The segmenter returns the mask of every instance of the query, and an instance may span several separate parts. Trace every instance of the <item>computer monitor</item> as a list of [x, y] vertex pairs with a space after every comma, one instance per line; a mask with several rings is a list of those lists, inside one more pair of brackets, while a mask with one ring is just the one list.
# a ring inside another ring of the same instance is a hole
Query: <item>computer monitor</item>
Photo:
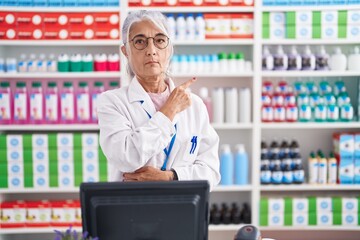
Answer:
[[208, 240], [208, 223], [209, 185], [207, 181], [172, 181], [170, 182], [120, 182], [82, 183], [80, 187], [80, 198], [81, 204], [83, 232], [87, 231], [91, 237], [99, 237], [99, 240]]

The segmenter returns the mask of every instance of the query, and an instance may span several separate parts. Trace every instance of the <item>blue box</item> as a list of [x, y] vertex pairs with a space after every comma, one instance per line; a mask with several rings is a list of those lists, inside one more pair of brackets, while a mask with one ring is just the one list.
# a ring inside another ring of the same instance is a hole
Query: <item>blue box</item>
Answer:
[[108, 0], [107, 3], [108, 1], [108, 6], [120, 6], [120, 1], [118, 0]]
[[328, 5], [332, 5], [332, 0], [318, 0], [318, 5], [323, 5], [321, 6]]
[[54, 7], [58, 6], [57, 7], [63, 6], [63, 1], [61, 0], [48, 0], [48, 6], [56, 6]]
[[303, 2], [302, 0], [290, 0], [289, 2], [291, 3], [288, 5], [295, 6], [301, 6]]
[[91, 6], [92, 5], [91, 0], [77, 0], [77, 5], [80, 6]]
[[354, 176], [354, 183], [356, 184], [360, 184], [360, 158], [355, 158], [354, 165], [355, 165]]
[[6, 6], [18, 6], [18, 1], [16, 0], [3, 0], [3, 5]]
[[348, 0], [348, 5], [353, 5], [360, 4], [360, 0]]
[[33, 6], [47, 6], [47, 0], [33, 0]]
[[287, 0], [275, 0], [275, 5], [278, 6], [285, 6], [289, 5], [289, 1]]
[[63, 6], [67, 6], [65, 7], [72, 6], [77, 6], [77, 0], [63, 0]]
[[313, 6], [318, 4], [317, 0], [304, 0], [303, 3], [303, 5], [308, 6]]
[[19, 6], [33, 6], [33, 0], [19, 0], [18, 3]]
[[347, 0], [333, 0], [333, 5], [346, 5], [347, 4]]
[[96, 6], [108, 6], [107, 0], [93, 0], [93, 5]]

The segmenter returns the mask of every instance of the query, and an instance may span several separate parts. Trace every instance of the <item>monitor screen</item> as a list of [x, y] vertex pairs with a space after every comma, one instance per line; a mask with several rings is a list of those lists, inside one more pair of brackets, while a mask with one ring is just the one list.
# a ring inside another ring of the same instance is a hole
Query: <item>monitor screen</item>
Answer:
[[208, 240], [208, 223], [209, 185], [207, 181], [172, 181], [170, 182], [120, 182], [82, 183], [80, 187], [80, 198], [81, 204], [83, 232], [87, 231], [91, 237], [99, 237], [99, 240]]

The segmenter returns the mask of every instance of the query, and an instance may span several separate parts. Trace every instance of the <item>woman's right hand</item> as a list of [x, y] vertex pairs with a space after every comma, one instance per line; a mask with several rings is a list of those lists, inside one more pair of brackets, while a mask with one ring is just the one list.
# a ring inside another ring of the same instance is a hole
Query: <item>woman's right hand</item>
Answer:
[[189, 107], [191, 105], [191, 101], [190, 92], [187, 91], [187, 88], [196, 81], [195, 77], [191, 79], [180, 85], [173, 90], [170, 95], [164, 106], [159, 110], [172, 121], [175, 115]]

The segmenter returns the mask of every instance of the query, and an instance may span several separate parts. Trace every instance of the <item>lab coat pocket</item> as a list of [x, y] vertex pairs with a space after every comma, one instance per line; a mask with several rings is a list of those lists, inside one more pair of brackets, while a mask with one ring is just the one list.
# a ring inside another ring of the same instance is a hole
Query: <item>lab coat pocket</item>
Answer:
[[184, 161], [189, 162], [194, 162], [198, 153], [200, 146], [201, 140], [200, 136], [196, 135], [192, 135], [186, 142], [186, 147], [184, 151]]

